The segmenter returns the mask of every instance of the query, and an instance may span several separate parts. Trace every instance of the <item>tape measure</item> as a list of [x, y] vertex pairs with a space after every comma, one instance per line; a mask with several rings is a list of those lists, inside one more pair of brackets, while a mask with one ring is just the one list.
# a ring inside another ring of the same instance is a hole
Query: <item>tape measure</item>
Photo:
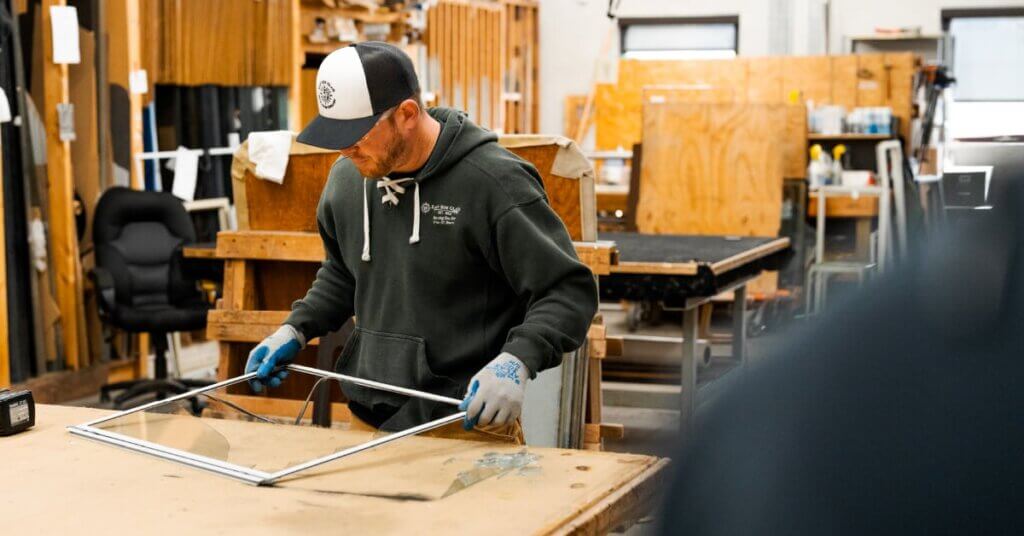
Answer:
[[5, 389], [0, 391], [0, 437], [12, 435], [31, 428], [35, 421], [35, 408], [31, 390], [13, 391]]

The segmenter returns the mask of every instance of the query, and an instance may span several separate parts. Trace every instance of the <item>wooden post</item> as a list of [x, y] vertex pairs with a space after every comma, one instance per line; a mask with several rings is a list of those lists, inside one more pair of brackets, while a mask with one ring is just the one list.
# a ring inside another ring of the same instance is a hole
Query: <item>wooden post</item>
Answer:
[[51, 263], [56, 272], [56, 294], [63, 327], [66, 365], [72, 369], [78, 369], [80, 356], [79, 339], [79, 303], [82, 298], [81, 271], [73, 210], [73, 187], [71, 158], [69, 142], [60, 140], [58, 110], [58, 104], [69, 103], [68, 66], [53, 63], [53, 42], [50, 7], [67, 5], [65, 0], [43, 0], [42, 5], [42, 37], [44, 52], [43, 65], [39, 66], [42, 72], [44, 91], [43, 113], [47, 140], [47, 162]]
[[[0, 259], [0, 388], [8, 387], [10, 383], [10, 366], [8, 314], [8, 304], [7, 299], [8, 291], [6, 273], [6, 254], [1, 254]], [[0, 166], [0, 252], [6, 252], [5, 215], [4, 191], [3, 187], [4, 181], [2, 164]], [[0, 146], [0, 155], [2, 155], [2, 146]]]
[[291, 34], [290, 45], [292, 49], [291, 60], [291, 85], [288, 96], [289, 110], [289, 127], [292, 131], [299, 132], [303, 127], [301, 115], [302, 105], [302, 100], [309, 97], [301, 94], [303, 89], [315, 92], [315, 88], [304, 88], [302, 84], [302, 67], [305, 62], [305, 53], [303, 49], [303, 39], [301, 25], [301, 13], [300, 0], [291, 0], [290, 12], [291, 16], [290, 30]]
[[[143, 176], [140, 167], [134, 160], [134, 155], [143, 152], [142, 95], [131, 91], [130, 86], [130, 74], [141, 69], [141, 51], [139, 5], [139, 0], [109, 0], [105, 6], [106, 10], [108, 39], [109, 83], [120, 85], [128, 92], [129, 102], [128, 125], [111, 125], [111, 132], [127, 132], [130, 138], [130, 187], [137, 189], [143, 188]], [[156, 77], [156, 73], [147, 73], [151, 83]], [[108, 185], [114, 182], [108, 178]]]

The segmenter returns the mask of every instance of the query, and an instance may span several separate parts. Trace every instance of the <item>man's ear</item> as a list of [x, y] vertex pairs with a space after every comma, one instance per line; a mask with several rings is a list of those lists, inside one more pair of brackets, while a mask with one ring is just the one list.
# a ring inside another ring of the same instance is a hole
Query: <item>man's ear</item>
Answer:
[[415, 126], [415, 125], [419, 118], [421, 111], [420, 107], [414, 99], [407, 99], [401, 103], [396, 111], [402, 122], [403, 127], [409, 128]]

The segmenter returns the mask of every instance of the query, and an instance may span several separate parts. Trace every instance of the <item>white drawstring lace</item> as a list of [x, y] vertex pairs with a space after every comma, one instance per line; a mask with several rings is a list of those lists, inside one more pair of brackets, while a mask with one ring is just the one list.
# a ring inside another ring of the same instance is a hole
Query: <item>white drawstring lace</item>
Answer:
[[[415, 188], [413, 210], [413, 230], [409, 240], [410, 245], [420, 242], [420, 189], [413, 178], [406, 178], [393, 180], [386, 177], [377, 180], [377, 188], [383, 189], [382, 204], [389, 203], [393, 206], [397, 206], [400, 202], [398, 195], [406, 193], [403, 184], [411, 182]], [[371, 261], [370, 246], [369, 191], [364, 186], [363, 229], [363, 242], [362, 261], [367, 262]]]

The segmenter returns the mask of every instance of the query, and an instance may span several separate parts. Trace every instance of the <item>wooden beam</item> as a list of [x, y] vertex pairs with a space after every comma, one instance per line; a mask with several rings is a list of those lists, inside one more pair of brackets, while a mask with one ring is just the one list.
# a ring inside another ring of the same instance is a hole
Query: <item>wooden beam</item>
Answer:
[[[8, 387], [10, 383], [10, 355], [8, 313], [8, 304], [7, 299], [8, 291], [6, 269], [6, 254], [0, 256], [0, 388]], [[2, 166], [0, 166], [0, 251], [6, 252], [5, 209], [3, 184], [5, 179]], [[2, 155], [2, 145], [0, 145], [0, 155]]]
[[47, 143], [47, 162], [49, 213], [51, 264], [56, 276], [56, 295], [62, 323], [66, 365], [72, 369], [78, 369], [80, 362], [79, 331], [79, 303], [82, 298], [81, 271], [74, 217], [74, 202], [70, 142], [61, 140], [57, 105], [69, 103], [68, 65], [54, 64], [53, 38], [50, 11], [51, 6], [66, 6], [66, 0], [44, 0], [41, 5], [42, 27], [42, 38], [44, 51], [43, 64], [39, 67], [42, 72], [44, 91], [43, 112]]
[[[110, 123], [111, 138], [115, 132], [128, 136], [131, 159], [129, 165], [130, 180], [129, 184], [132, 188], [139, 189], [143, 188], [143, 177], [140, 165], [135, 164], [134, 155], [143, 152], [143, 130], [142, 119], [143, 95], [130, 91], [130, 77], [132, 73], [142, 69], [141, 57], [140, 12], [139, 0], [108, 0], [106, 7], [108, 44], [108, 74], [110, 83], [121, 87], [129, 95], [128, 125]], [[151, 86], [156, 79], [157, 73], [147, 73]], [[107, 177], [108, 184], [114, 184], [113, 178]]]
[[[260, 311], [218, 309], [209, 311], [207, 325], [207, 338], [227, 342], [259, 342], [274, 333], [284, 322], [290, 311]], [[319, 338], [308, 341], [308, 345], [319, 345]]]
[[217, 242], [217, 257], [227, 259], [268, 260], [306, 262], [321, 262], [326, 256], [320, 236], [316, 233], [311, 233], [280, 231], [227, 231], [218, 233]]
[[608, 242], [573, 242], [577, 255], [583, 263], [587, 265], [595, 275], [609, 275], [611, 272], [611, 266], [617, 264], [618, 258], [618, 251], [614, 243]]

